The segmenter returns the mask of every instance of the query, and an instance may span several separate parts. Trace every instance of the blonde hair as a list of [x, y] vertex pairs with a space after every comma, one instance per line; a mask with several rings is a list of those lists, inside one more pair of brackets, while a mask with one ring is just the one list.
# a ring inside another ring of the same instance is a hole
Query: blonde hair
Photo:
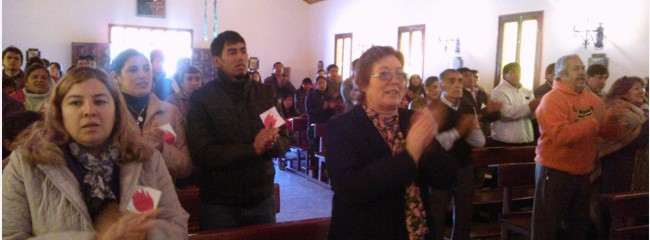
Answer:
[[149, 146], [145, 144], [143, 138], [138, 134], [138, 130], [133, 122], [128, 120], [128, 112], [123, 97], [105, 72], [91, 67], [77, 67], [66, 73], [59, 81], [55, 87], [50, 98], [48, 107], [45, 113], [45, 120], [34, 124], [20, 136], [17, 144], [22, 150], [22, 156], [29, 162], [33, 164], [65, 164], [63, 153], [60, 146], [73, 141], [64, 126], [61, 108], [64, 97], [69, 92], [73, 85], [84, 82], [89, 79], [97, 79], [106, 86], [114, 101], [116, 111], [115, 114], [115, 122], [110, 137], [119, 150], [120, 156], [117, 162], [121, 164], [133, 161], [145, 161], [151, 157], [153, 153], [153, 149]]

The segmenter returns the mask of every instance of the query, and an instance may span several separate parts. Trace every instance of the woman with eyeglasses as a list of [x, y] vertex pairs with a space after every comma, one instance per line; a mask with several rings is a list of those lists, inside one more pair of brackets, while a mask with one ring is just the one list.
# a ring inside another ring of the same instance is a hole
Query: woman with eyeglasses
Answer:
[[329, 239], [431, 239], [433, 235], [429, 234], [431, 227], [429, 205], [429, 187], [446, 188], [450, 185], [457, 168], [456, 164], [439, 146], [434, 139], [438, 124], [430, 111], [424, 110], [416, 112], [398, 108], [406, 92], [407, 75], [403, 72], [403, 55], [391, 47], [375, 46], [366, 51], [358, 60], [355, 71], [355, 86], [359, 93], [356, 97], [359, 103], [350, 111], [329, 120], [326, 135], [328, 147], [327, 160], [334, 195]]
[[[54, 89], [45, 114], [45, 120], [36, 122], [18, 140], [16, 149], [2, 175], [3, 198], [2, 227], [3, 239], [26, 239], [34, 237], [40, 239], [182, 239], [187, 237], [187, 223], [189, 216], [181, 207], [166, 166], [159, 153], [143, 142], [130, 118], [122, 97], [105, 72], [89, 67], [78, 67], [68, 72]], [[137, 190], [141, 185], [161, 191], [156, 207], [153, 197]], [[128, 210], [131, 202], [134, 210]]]
[[110, 68], [111, 76], [116, 83], [124, 98], [130, 116], [129, 120], [134, 122], [139, 128], [142, 136], [154, 147], [161, 152], [167, 166], [173, 178], [184, 178], [190, 175], [193, 169], [186, 140], [184, 123], [185, 119], [174, 105], [160, 100], [152, 91], [153, 74], [151, 64], [143, 54], [133, 49], [128, 49], [118, 54], [112, 61]]

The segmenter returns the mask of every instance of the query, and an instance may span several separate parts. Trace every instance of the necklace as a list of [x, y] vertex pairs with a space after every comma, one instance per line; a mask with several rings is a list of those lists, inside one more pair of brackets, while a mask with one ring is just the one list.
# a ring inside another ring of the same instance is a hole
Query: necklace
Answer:
[[[139, 126], [141, 126], [144, 121], [144, 116], [142, 115], [143, 113], [146, 109], [148, 105], [148, 104], [149, 103], [145, 104], [143, 108], [141, 109], [137, 115], [137, 119], [136, 119]], [[127, 105], [127, 108], [134, 114], [137, 112], [131, 108], [131, 107]]]

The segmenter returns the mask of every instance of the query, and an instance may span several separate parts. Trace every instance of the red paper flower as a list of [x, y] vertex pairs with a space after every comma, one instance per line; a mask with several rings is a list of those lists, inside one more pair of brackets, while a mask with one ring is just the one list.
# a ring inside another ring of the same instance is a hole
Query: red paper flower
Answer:
[[154, 207], [154, 203], [152, 198], [149, 193], [145, 190], [141, 190], [135, 192], [132, 198], [135, 209], [139, 211], [140, 212], [146, 211], [151, 209]]
[[272, 128], [276, 125], [275, 124], [277, 121], [273, 115], [274, 114], [269, 114], [265, 117], [264, 122], [264, 124], [266, 128]]
[[167, 131], [163, 131], [163, 140], [167, 143], [171, 145], [174, 143], [176, 138], [175, 137], [171, 132]]

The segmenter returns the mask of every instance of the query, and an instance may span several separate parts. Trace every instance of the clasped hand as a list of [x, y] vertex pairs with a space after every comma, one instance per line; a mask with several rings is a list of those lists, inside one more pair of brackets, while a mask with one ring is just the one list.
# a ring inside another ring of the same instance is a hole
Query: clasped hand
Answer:
[[160, 209], [153, 209], [138, 214], [128, 213], [120, 218], [118, 221], [111, 225], [111, 226], [107, 231], [100, 235], [95, 238], [101, 240], [124, 240], [122, 239], [135, 240], [146, 239], [148, 234], [149, 229], [155, 224], [153, 220], [162, 210]]
[[279, 138], [279, 128], [264, 128], [259, 131], [255, 138], [253, 143], [256, 154], [260, 155], [269, 150], [274, 148], [276, 143]]

